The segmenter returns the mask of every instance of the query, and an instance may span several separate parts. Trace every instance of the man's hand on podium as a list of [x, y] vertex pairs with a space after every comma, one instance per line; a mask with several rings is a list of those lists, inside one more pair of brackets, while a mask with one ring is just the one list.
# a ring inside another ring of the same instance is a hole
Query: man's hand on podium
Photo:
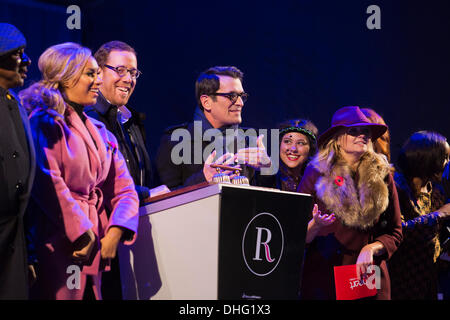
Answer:
[[[231, 153], [227, 153], [218, 158], [216, 161], [213, 161], [216, 155], [216, 150], [214, 150], [208, 157], [205, 162], [203, 169], [203, 173], [205, 177], [206, 181], [211, 182], [213, 181], [213, 176], [217, 173], [217, 169], [211, 167], [211, 164], [215, 164], [232, 165], [234, 164], [235, 155]], [[225, 174], [229, 175], [234, 173], [232, 172], [234, 171], [227, 170], [221, 172]]]
[[148, 198], [154, 197], [171, 192], [171, 190], [165, 185], [161, 185], [159, 186], [149, 190], [150, 192], [150, 197]]

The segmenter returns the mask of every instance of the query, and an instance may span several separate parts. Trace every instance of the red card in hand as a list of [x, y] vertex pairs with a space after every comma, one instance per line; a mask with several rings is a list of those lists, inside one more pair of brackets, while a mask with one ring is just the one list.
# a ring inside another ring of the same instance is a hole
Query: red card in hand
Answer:
[[356, 265], [346, 265], [334, 267], [335, 284], [336, 292], [336, 300], [353, 300], [376, 295], [380, 285], [380, 270], [378, 266], [374, 265], [372, 267], [372, 274], [368, 275], [367, 279], [362, 282], [356, 277]]

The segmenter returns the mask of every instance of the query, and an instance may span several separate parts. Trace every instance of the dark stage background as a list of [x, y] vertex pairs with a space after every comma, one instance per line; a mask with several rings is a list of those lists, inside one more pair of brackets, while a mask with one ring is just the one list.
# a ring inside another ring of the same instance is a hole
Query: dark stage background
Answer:
[[[122, 39], [138, 51], [138, 66], [143, 73], [129, 104], [147, 115], [146, 124], [150, 152], [154, 159], [160, 137], [165, 127], [191, 120], [195, 105], [194, 82], [200, 72], [213, 65], [235, 65], [245, 73], [244, 88], [251, 95], [243, 111], [244, 125], [259, 128], [269, 128], [286, 119], [297, 117], [307, 117], [316, 124], [321, 132], [329, 127], [332, 115], [337, 108], [347, 105], [356, 105], [373, 108], [382, 115], [390, 127], [394, 159], [403, 141], [412, 133], [419, 130], [434, 130], [450, 138], [449, 120], [450, 56], [450, 1], [365, 0], [341, 1], [328, 0], [228, 1], [139, 1], [132, 0], [62, 1], [12, 1], [0, 0], [0, 21], [14, 23], [25, 35], [29, 44], [27, 51], [33, 62], [27, 85], [39, 79], [37, 63], [40, 54], [50, 45], [67, 41], [79, 42], [95, 51], [103, 42]], [[65, 8], [75, 3], [81, 7], [81, 30], [70, 30], [65, 26], [68, 15]], [[366, 27], [367, 7], [374, 4], [381, 8], [381, 30], [370, 30]]]

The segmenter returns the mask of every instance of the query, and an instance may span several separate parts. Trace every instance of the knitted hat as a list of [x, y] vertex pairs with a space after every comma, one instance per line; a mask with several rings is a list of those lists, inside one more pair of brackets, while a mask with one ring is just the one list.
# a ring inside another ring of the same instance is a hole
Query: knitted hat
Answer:
[[10, 24], [6, 23], [0, 23], [0, 56], [6, 55], [18, 49], [26, 46], [26, 40], [23, 34], [14, 26]]

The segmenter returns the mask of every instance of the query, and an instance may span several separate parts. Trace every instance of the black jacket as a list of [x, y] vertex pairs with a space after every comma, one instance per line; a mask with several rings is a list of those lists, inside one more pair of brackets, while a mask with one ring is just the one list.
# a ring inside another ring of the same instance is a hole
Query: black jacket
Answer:
[[[160, 181], [172, 190], [201, 183], [206, 181], [203, 172], [204, 161], [211, 152], [216, 149], [216, 158], [228, 151], [235, 153], [240, 143], [243, 144], [239, 147], [248, 147], [251, 141], [252, 145], [256, 146], [256, 136], [244, 136], [243, 130], [239, 130], [238, 126], [234, 126], [218, 129], [214, 129], [208, 121], [201, 110], [197, 107], [195, 112], [193, 121], [166, 129], [162, 137], [158, 151], [156, 161], [157, 171]], [[255, 169], [244, 165], [241, 174], [247, 176], [253, 185], [255, 174]], [[213, 144], [220, 140], [223, 147], [221, 151], [217, 150]], [[210, 134], [210, 141], [203, 138], [207, 129]], [[229, 136], [228, 141], [225, 134], [234, 132], [234, 137]]]
[[150, 158], [146, 148], [145, 131], [143, 124], [144, 115], [140, 113], [128, 106], [127, 109], [131, 111], [131, 118], [123, 124], [119, 122], [117, 117], [118, 107], [112, 105], [100, 94], [95, 105], [85, 108], [84, 111], [87, 115], [104, 123], [107, 129], [113, 133], [118, 140], [119, 148], [125, 159], [130, 173], [136, 186], [136, 190], [140, 200], [147, 198], [150, 194], [149, 190], [152, 186], [152, 168]]
[[30, 195], [35, 169], [35, 154], [27, 114], [14, 97], [8, 90], [0, 88], [0, 108], [2, 116], [0, 118], [0, 299], [28, 299], [28, 274], [24, 216]]

